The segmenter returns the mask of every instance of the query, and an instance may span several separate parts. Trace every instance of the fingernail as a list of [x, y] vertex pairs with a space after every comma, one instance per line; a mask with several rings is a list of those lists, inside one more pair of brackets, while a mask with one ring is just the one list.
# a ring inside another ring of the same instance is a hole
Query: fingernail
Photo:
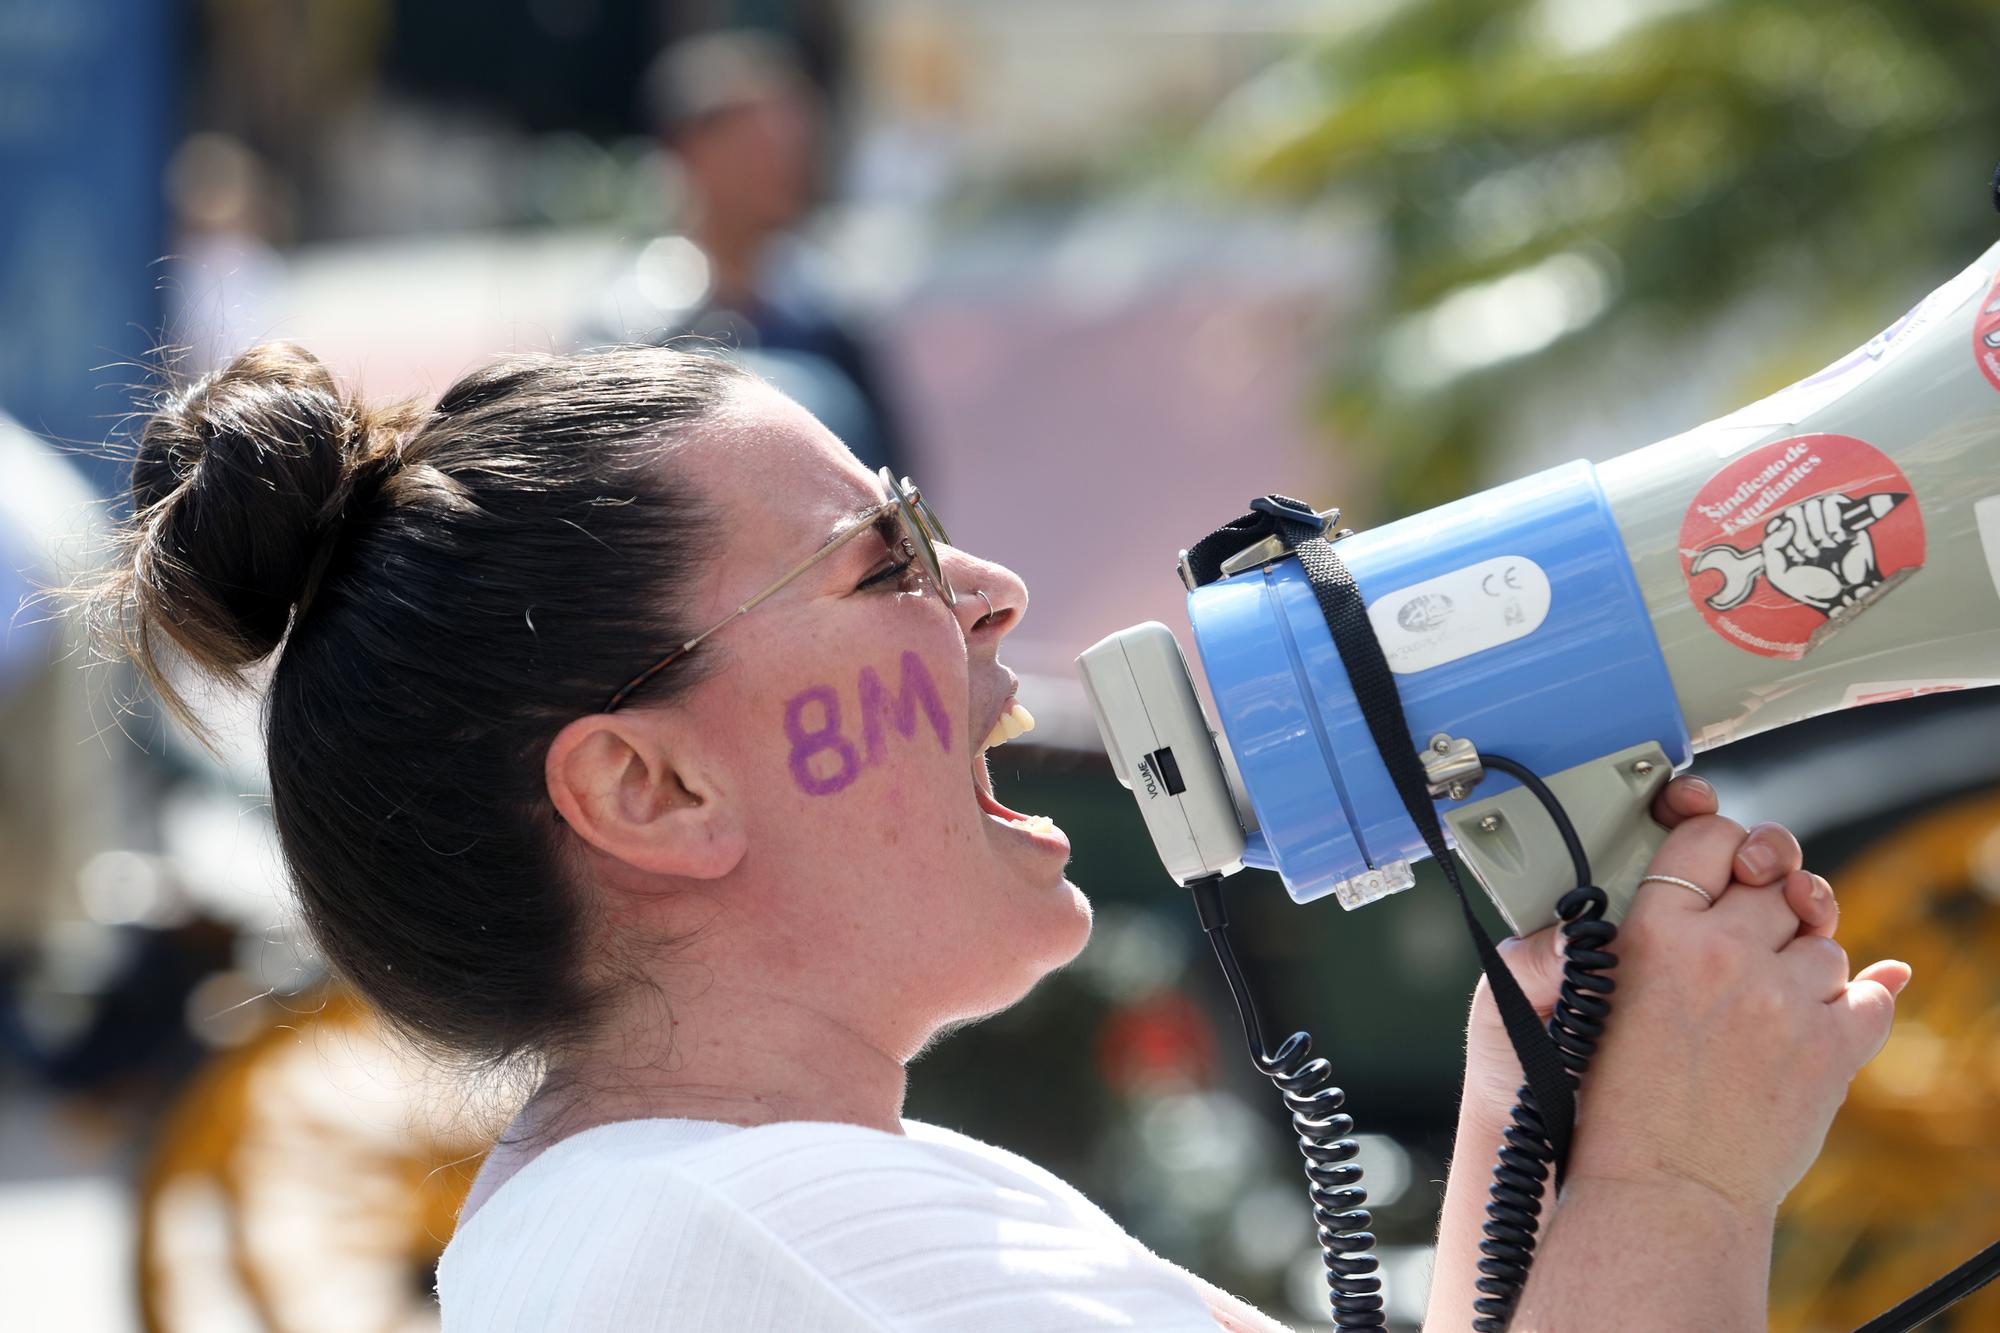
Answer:
[[1892, 996], [1899, 996], [1907, 986], [1913, 977], [1913, 972], [1906, 974], [1902, 980], [1891, 990]]
[[1830, 906], [1833, 897], [1830, 883], [1818, 874], [1812, 874], [1811, 882], [1810, 900], [1814, 908], [1823, 911]]
[[1715, 793], [1715, 789], [1709, 781], [1699, 776], [1689, 776], [1683, 779], [1689, 788], [1695, 791], [1713, 797]]
[[1749, 877], [1760, 879], [1767, 879], [1777, 867], [1777, 855], [1767, 847], [1753, 843], [1740, 850], [1737, 858], [1747, 872]]

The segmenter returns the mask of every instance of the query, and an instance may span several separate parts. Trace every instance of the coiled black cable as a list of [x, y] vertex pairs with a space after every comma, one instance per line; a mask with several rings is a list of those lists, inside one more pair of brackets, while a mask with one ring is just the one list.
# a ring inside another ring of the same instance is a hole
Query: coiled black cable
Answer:
[[[1518, 762], [1489, 752], [1481, 755], [1482, 765], [1514, 776], [1548, 811], [1572, 859], [1578, 886], [1561, 897], [1556, 908], [1564, 938], [1564, 978], [1547, 1028], [1573, 1086], [1580, 1082], [1603, 1032], [1616, 982], [1607, 974], [1618, 960], [1607, 948], [1615, 940], [1618, 927], [1602, 918], [1609, 901], [1604, 891], [1594, 885], [1587, 855], [1561, 803], [1538, 777]], [[1494, 1170], [1482, 1235], [1474, 1333], [1503, 1333], [1514, 1314], [1533, 1259], [1544, 1192], [1554, 1161], [1553, 1147], [1529, 1087], [1520, 1087]]]
[[[1311, 1036], [1296, 1030], [1273, 1050], [1266, 1040], [1261, 1016], [1228, 936], [1218, 874], [1190, 881], [1199, 916], [1229, 986], [1254, 1061], [1284, 1098], [1305, 1164], [1318, 1238], [1323, 1252], [1334, 1326], [1340, 1330], [1379, 1330], [1387, 1326], [1375, 1244], [1350, 1117], [1342, 1112], [1346, 1093], [1332, 1083], [1332, 1068], [1324, 1058], [1311, 1058]], [[1615, 983], [1607, 974], [1618, 961], [1608, 950], [1618, 931], [1603, 917], [1609, 898], [1593, 884], [1587, 853], [1559, 800], [1531, 770], [1506, 756], [1484, 753], [1481, 764], [1512, 776], [1546, 808], [1572, 861], [1578, 884], [1556, 906], [1565, 940], [1564, 978], [1548, 1028], [1573, 1087], [1580, 1081], [1602, 1035]], [[1482, 1235], [1474, 1333], [1505, 1333], [1533, 1260], [1544, 1191], [1554, 1163], [1554, 1148], [1528, 1087], [1520, 1087], [1496, 1165]]]
[[1311, 1036], [1296, 1030], [1273, 1050], [1266, 1043], [1262, 1020], [1229, 939], [1220, 891], [1221, 875], [1209, 875], [1190, 882], [1201, 921], [1223, 971], [1258, 1070], [1277, 1087], [1286, 1104], [1305, 1165], [1316, 1228], [1325, 1261], [1333, 1322], [1339, 1330], [1378, 1330], [1386, 1327], [1382, 1287], [1363, 1187], [1351, 1118], [1341, 1111], [1346, 1093], [1332, 1084], [1332, 1069], [1326, 1058], [1311, 1058]]

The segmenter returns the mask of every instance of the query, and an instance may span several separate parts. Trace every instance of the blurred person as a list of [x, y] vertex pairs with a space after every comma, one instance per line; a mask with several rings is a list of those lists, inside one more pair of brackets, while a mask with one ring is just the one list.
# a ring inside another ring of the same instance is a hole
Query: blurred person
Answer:
[[[1083, 948], [1092, 920], [1059, 828], [994, 799], [985, 752], [1029, 725], [999, 651], [1028, 608], [1028, 591], [1007, 568], [952, 546], [919, 493], [862, 463], [801, 407], [727, 361], [653, 348], [508, 359], [467, 375], [432, 405], [363, 403], [303, 349], [271, 344], [157, 400], [138, 443], [124, 561], [95, 604], [170, 706], [187, 713], [162, 666], [173, 655], [226, 681], [275, 655], [265, 716], [274, 818], [307, 920], [326, 958], [395, 1025], [465, 1065], [531, 1070], [535, 1089], [482, 1168], [438, 1271], [447, 1330], [758, 1330], [1279, 1329], [1253, 1308], [1151, 1254], [1072, 1187], [1014, 1154], [902, 1116], [907, 1063], [948, 1028], [1007, 1008]], [[1654, 810], [1673, 829], [1651, 867], [1702, 888], [1644, 885], [1619, 937], [1621, 1009], [1584, 1089], [1566, 1190], [1550, 1209], [1520, 1328], [1761, 1328], [1774, 1207], [1814, 1156], [1851, 1075], [1882, 1045], [1907, 968], [1880, 962], [1853, 978], [1831, 935], [1834, 901], [1785, 831], [1724, 821], [1706, 784], [1681, 778]], [[1485, 998], [1474, 1004], [1457, 1153], [1441, 1224], [1433, 1325], [1466, 1326], [1479, 1200], [1519, 1074]], [[1558, 973], [1549, 932], [1509, 947], [1526, 989], [1546, 1008]]]
[[[124, 837], [123, 784], [129, 767], [115, 747], [89, 739], [96, 735], [85, 675], [76, 669], [80, 641], [62, 622], [47, 594], [86, 567], [104, 537], [98, 493], [73, 459], [5, 416], [0, 419], [0, 586], [0, 850], [0, 1010], [8, 1007], [10, 983], [42, 957], [44, 937], [53, 925], [82, 919], [78, 879], [91, 858]], [[26, 1031], [0, 1013], [0, 1042], [40, 1060]]]
[[176, 150], [166, 170], [166, 192], [174, 214], [174, 249], [165, 283], [168, 339], [180, 349], [185, 373], [202, 374], [226, 364], [247, 346], [270, 336], [279, 314], [274, 296], [286, 280], [287, 264], [272, 241], [284, 231], [283, 192], [265, 164], [249, 146], [228, 135], [204, 132], [190, 135]]
[[634, 266], [615, 283], [582, 340], [588, 343], [652, 342], [694, 335], [749, 354], [756, 368], [836, 430], [865, 464], [902, 474], [909, 465], [898, 415], [870, 346], [854, 331], [816, 270], [817, 260], [793, 234], [820, 199], [826, 128], [823, 100], [789, 45], [771, 34], [736, 30], [705, 33], [669, 47], [655, 60], [644, 80], [643, 97], [657, 133], [677, 164], [686, 207], [685, 236], [660, 238], [643, 250]]

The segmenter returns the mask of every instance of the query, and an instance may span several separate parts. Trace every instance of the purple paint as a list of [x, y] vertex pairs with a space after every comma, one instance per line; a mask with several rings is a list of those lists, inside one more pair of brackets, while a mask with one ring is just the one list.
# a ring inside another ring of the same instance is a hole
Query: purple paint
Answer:
[[[853, 746], [840, 732], [840, 703], [831, 685], [815, 685], [795, 696], [787, 704], [785, 721], [786, 735], [791, 741], [790, 770], [797, 787], [811, 795], [829, 795], [844, 789], [854, 781], [860, 770], [860, 762]], [[811, 761], [815, 755], [828, 752], [838, 755], [839, 768], [825, 777], [814, 774]], [[803, 726], [806, 708], [815, 703], [821, 707], [821, 725], [809, 731]]]
[[951, 752], [951, 729], [949, 717], [925, 664], [917, 652], [905, 650], [901, 656], [900, 693], [892, 700], [873, 667], [863, 667], [857, 680], [866, 762], [872, 766], [882, 761], [885, 717], [905, 739], [915, 737], [919, 705], [945, 752]]
[[[887, 727], [892, 727], [907, 740], [917, 735], [920, 709], [945, 753], [952, 751], [951, 719], [924, 661], [915, 651], [901, 653], [898, 689], [893, 696], [872, 667], [862, 667], [857, 679], [866, 761], [841, 730], [841, 705], [833, 686], [817, 684], [790, 698], [785, 709], [785, 733], [792, 746], [788, 762], [795, 784], [810, 796], [832, 795], [852, 785], [864, 765], [878, 765], [884, 757]], [[813, 762], [822, 754], [834, 755], [838, 765], [829, 773], [824, 762]], [[808, 726], [808, 712], [817, 705], [816, 724]]]

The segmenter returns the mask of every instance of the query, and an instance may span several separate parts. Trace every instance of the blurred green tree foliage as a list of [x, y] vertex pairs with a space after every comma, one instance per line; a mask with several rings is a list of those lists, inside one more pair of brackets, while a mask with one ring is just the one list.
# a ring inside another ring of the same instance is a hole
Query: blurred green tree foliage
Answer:
[[[1789, 382], [1855, 345], [1991, 243], [1997, 229], [1985, 186], [2000, 148], [2000, 4], [1981, 0], [1407, 0], [1370, 24], [1268, 71], [1219, 113], [1212, 136], [1231, 184], [1284, 200], [1356, 202], [1380, 224], [1379, 284], [1335, 349], [1325, 406], [1343, 443], [1375, 463], [1384, 506], [1405, 513], [1475, 489], [1503, 425], [1495, 404], [1607, 373], [1620, 347], [1682, 348], [1741, 302], [1758, 299], [1785, 312], [1768, 354], [1740, 367], [1719, 410]], [[1672, 375], [1671, 351], [1652, 364]]]

